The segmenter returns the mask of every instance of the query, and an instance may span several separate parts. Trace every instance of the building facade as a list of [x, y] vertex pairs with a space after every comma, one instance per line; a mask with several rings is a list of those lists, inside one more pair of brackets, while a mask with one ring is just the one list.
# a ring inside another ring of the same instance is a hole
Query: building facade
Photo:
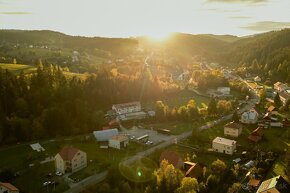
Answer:
[[129, 143], [129, 140], [127, 136], [121, 135], [116, 135], [118, 136], [113, 136], [109, 141], [109, 147], [119, 149], [126, 148]]
[[236, 142], [235, 140], [225, 139], [227, 138], [216, 137], [212, 142], [212, 149], [217, 152], [233, 155], [232, 154], [235, 152], [236, 148]]
[[240, 122], [247, 124], [253, 124], [257, 123], [258, 119], [258, 115], [259, 116], [256, 110], [254, 109], [249, 110], [251, 111], [244, 112], [241, 116]]
[[242, 126], [240, 124], [233, 122], [231, 122], [227, 124], [224, 127], [224, 134], [225, 136], [238, 137], [242, 132]]
[[71, 147], [64, 147], [55, 157], [55, 167], [57, 172], [65, 173], [70, 172], [68, 173], [73, 173], [82, 169], [86, 167], [87, 165], [87, 157], [86, 153], [78, 149]]
[[141, 103], [139, 102], [132, 102], [130, 103], [115, 104], [112, 106], [112, 110], [116, 112], [117, 115], [118, 113], [118, 115], [130, 113], [137, 112], [141, 111]]

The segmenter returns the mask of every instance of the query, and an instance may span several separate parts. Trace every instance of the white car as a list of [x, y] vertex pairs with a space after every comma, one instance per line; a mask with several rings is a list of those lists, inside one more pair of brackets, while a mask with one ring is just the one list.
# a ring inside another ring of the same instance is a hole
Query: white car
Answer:
[[51, 181], [47, 181], [43, 183], [43, 186], [47, 186], [52, 183], [51, 182]]
[[62, 176], [63, 175], [62, 172], [56, 172], [55, 174], [58, 176]]

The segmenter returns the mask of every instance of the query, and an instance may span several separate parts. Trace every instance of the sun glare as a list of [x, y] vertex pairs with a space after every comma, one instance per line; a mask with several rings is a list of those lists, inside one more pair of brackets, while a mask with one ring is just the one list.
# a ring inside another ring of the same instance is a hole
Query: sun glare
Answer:
[[156, 31], [158, 32], [153, 32], [148, 35], [149, 37], [156, 41], [163, 41], [167, 39], [170, 35], [171, 34], [166, 32], [162, 32]]

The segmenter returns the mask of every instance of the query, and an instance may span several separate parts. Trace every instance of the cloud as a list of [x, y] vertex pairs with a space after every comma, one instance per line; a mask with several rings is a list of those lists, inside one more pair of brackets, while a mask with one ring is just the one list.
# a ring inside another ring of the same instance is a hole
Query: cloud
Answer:
[[0, 15], [23, 15], [32, 14], [30, 12], [0, 12]]
[[247, 16], [232, 16], [229, 18], [234, 19], [250, 19], [253, 17]]
[[262, 21], [260, 22], [250, 23], [249, 25], [241, 27], [241, 28], [250, 30], [255, 31], [268, 31], [279, 30], [285, 28], [289, 28], [290, 26], [290, 22], [283, 22], [267, 21]]
[[207, 2], [211, 2], [224, 3], [251, 3], [249, 4], [263, 3], [268, 2], [268, 0], [207, 0]]

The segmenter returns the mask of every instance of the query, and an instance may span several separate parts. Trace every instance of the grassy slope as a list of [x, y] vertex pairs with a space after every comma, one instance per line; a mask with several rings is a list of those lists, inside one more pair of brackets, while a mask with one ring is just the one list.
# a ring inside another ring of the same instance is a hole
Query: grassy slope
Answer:
[[[6, 69], [11, 72], [18, 75], [22, 70], [24, 73], [25, 74], [29, 74], [35, 71], [36, 71], [37, 68], [29, 65], [21, 64], [6, 64], [0, 63], [0, 68], [4, 69], [2, 70], [6, 70]], [[84, 79], [86, 78], [86, 75], [84, 74], [69, 72], [63, 72], [66, 77], [71, 78], [75, 76], [79, 78]]]

